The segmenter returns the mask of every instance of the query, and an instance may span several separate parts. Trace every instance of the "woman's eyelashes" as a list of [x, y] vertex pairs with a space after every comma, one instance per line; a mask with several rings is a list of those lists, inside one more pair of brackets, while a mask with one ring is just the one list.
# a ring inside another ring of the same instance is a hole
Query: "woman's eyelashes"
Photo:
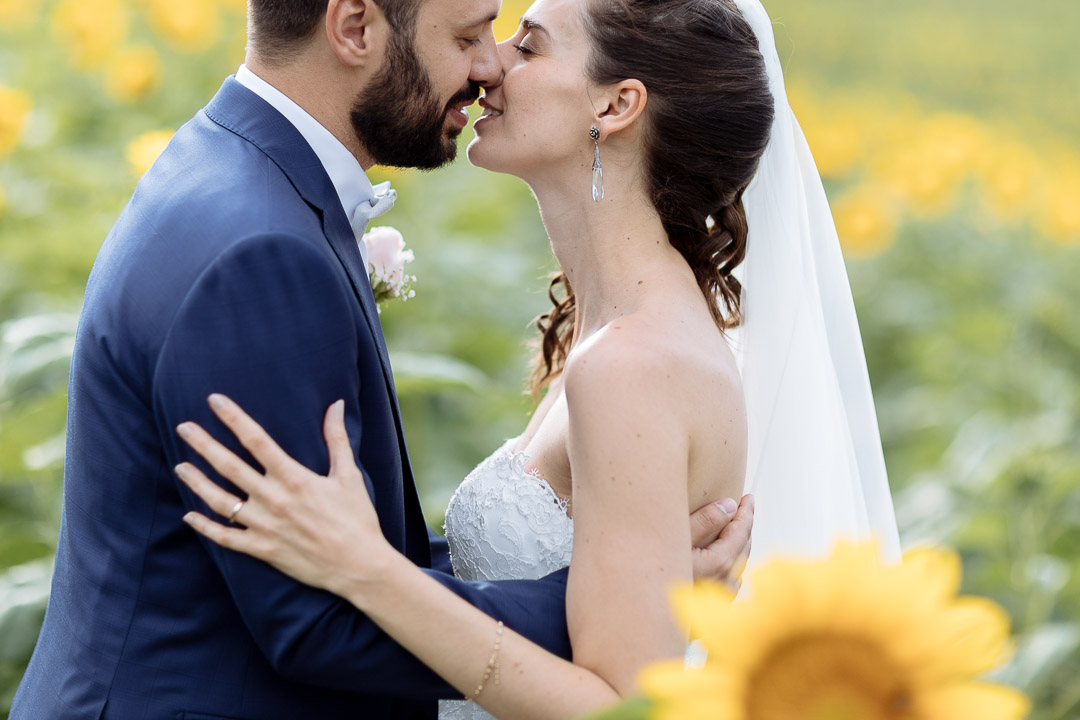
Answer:
[[527, 46], [523, 43], [519, 44], [514, 44], [513, 46], [520, 54], [524, 56], [529, 56], [534, 55], [537, 53]]

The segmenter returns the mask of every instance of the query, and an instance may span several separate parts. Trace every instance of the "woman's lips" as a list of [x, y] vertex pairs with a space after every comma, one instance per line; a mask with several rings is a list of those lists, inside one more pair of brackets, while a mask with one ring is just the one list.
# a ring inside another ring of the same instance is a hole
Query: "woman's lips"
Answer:
[[483, 98], [478, 101], [483, 110], [479, 119], [478, 118], [474, 124], [474, 128], [485, 122], [489, 122], [496, 118], [501, 117], [503, 113], [500, 109], [496, 108]]

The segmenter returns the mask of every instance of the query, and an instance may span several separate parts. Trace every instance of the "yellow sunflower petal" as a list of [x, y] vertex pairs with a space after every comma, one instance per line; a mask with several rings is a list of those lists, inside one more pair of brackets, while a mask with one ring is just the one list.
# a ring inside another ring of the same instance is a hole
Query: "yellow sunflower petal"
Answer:
[[930, 720], [956, 720], [960, 718], [978, 718], [978, 720], [1020, 720], [1028, 715], [1031, 709], [1030, 702], [1024, 694], [1012, 688], [984, 683], [971, 683], [952, 686], [923, 694], [920, 699], [919, 716]]
[[704, 580], [692, 585], [688, 583], [676, 583], [669, 593], [676, 615], [685, 629], [689, 629], [703, 623], [707, 623], [717, 615], [717, 611], [729, 607], [734, 599], [734, 594], [726, 586], [717, 582]]
[[939, 548], [926, 547], [913, 550], [905, 553], [902, 564], [896, 568], [896, 575], [911, 586], [921, 588], [914, 598], [920, 601], [946, 602], [954, 598], [960, 589], [962, 566], [959, 556], [955, 552]]
[[675, 585], [669, 594], [677, 617], [684, 628], [688, 630], [693, 638], [700, 638], [709, 650], [718, 649], [740, 639], [740, 624], [739, 619], [743, 614], [742, 609], [735, 609], [732, 604], [734, 595], [728, 588], [719, 583], [702, 581], [694, 585], [684, 583]]
[[652, 664], [644, 668], [638, 675], [638, 685], [643, 694], [655, 700], [659, 700], [676, 696], [699, 694], [710, 695], [728, 693], [731, 689], [731, 681], [728, 675], [710, 668], [687, 669], [682, 660], [672, 660]]
[[638, 683], [643, 695], [654, 702], [654, 708], [650, 716], [652, 720], [738, 720], [730, 676], [708, 669], [686, 669], [682, 661], [667, 661], [648, 666], [639, 674]]
[[922, 649], [926, 656], [916, 670], [922, 678], [939, 682], [944, 679], [970, 678], [988, 672], [1002, 663], [1009, 648], [1010, 619], [1001, 607], [989, 599], [978, 597], [960, 597], [949, 607], [926, 617], [924, 626], [918, 634], [924, 640]]
[[652, 718], [687, 718], [700, 717], [717, 718], [716, 712], [721, 708], [730, 706], [732, 696], [731, 677], [708, 668], [687, 669], [682, 661], [667, 661], [647, 666], [636, 678], [639, 690], [657, 706]]

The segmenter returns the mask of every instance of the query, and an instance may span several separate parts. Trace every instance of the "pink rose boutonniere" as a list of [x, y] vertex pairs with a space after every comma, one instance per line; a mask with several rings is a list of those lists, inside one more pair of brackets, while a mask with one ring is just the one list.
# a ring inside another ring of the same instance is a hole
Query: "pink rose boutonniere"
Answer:
[[415, 260], [413, 252], [405, 249], [405, 242], [400, 232], [392, 227], [384, 226], [372, 228], [364, 234], [362, 239], [367, 251], [367, 267], [372, 289], [380, 311], [382, 302], [397, 298], [403, 301], [416, 296], [411, 284], [416, 281], [416, 277], [405, 273], [405, 265]]

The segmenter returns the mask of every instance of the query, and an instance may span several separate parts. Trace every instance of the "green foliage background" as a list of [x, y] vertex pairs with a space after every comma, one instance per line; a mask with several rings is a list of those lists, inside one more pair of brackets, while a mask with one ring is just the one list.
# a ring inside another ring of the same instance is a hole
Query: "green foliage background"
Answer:
[[[965, 591], [991, 596], [1011, 611], [1019, 652], [1000, 677], [1032, 694], [1037, 720], [1080, 718], [1080, 313], [1080, 247], [1048, 241], [1029, 222], [987, 223], [970, 187], [943, 214], [903, 218], [887, 250], [849, 261], [905, 545], [928, 541], [955, 545], [966, 559]], [[179, 126], [203, 105], [239, 61], [238, 15], [210, 48], [193, 54], [171, 47], [149, 26], [137, 25], [132, 33], [161, 50], [162, 74], [158, 87], [133, 103], [121, 103], [104, 92], [100, 76], [66, 66], [50, 29], [49, 1], [26, 26], [0, 32], [0, 83], [29, 92], [34, 108], [19, 147], [0, 162], [0, 186], [8, 199], [0, 221], [0, 712], [4, 715], [34, 643], [47, 596], [50, 561], [59, 521], [68, 356], [85, 279], [98, 246], [136, 183], [123, 152], [139, 133]], [[416, 253], [417, 297], [382, 314], [395, 361], [410, 445], [430, 522], [438, 527], [449, 493], [475, 463], [523, 427], [532, 404], [523, 394], [531, 319], [546, 307], [544, 275], [554, 267], [532, 198], [517, 180], [483, 173], [461, 161], [445, 172], [393, 175], [401, 200], [385, 221], [401, 230]], [[1056, 147], [1080, 147], [1080, 70], [1073, 47], [1080, 6], [1071, 0], [1048, 0], [1020, 5], [1002, 0], [911, 0], [901, 3], [878, 0], [769, 1], [791, 87], [813, 92], [917, 97], [921, 104], [1008, 125], [1043, 147], [1052, 166]], [[508, 2], [503, 14], [520, 16], [522, 3]]]

